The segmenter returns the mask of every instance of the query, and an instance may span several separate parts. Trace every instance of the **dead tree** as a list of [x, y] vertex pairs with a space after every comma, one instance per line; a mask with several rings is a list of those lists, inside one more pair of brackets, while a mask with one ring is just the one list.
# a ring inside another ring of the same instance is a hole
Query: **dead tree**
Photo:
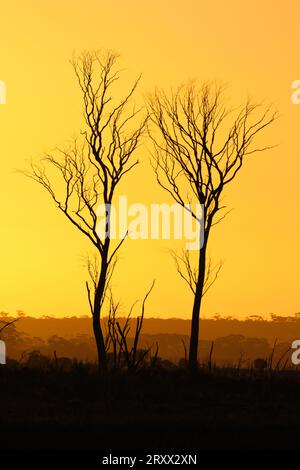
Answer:
[[10, 326], [15, 324], [19, 319], [16, 319], [8, 321], [0, 320], [0, 337], [1, 339], [1, 335], [4, 330]]
[[[110, 289], [110, 301], [109, 316], [107, 322], [107, 331], [105, 341], [107, 353], [111, 348], [113, 359], [113, 370], [121, 369], [125, 362], [127, 370], [135, 371], [150, 354], [151, 347], [143, 350], [139, 350], [139, 345], [140, 337], [144, 320], [146, 302], [154, 287], [156, 281], [153, 281], [150, 288], [145, 295], [142, 302], [140, 316], [136, 318], [136, 323], [134, 333], [132, 340], [132, 345], [129, 344], [129, 334], [131, 331], [132, 312], [136, 302], [132, 306], [122, 326], [117, 316], [119, 303], [115, 302], [113, 298], [112, 292]], [[158, 352], [158, 344], [155, 355], [157, 356]]]
[[149, 132], [154, 144], [153, 165], [158, 182], [171, 196], [177, 203], [186, 208], [186, 204], [200, 204], [202, 208], [202, 216], [200, 221], [195, 210], [191, 208], [191, 214], [203, 227], [204, 236], [201, 245], [199, 240], [197, 267], [193, 271], [187, 257], [182, 260], [187, 269], [184, 276], [192, 289], [194, 296], [192, 315], [189, 356], [189, 364], [192, 369], [196, 369], [198, 364], [199, 321], [201, 302], [205, 288], [207, 261], [207, 244], [212, 227], [223, 219], [226, 213], [222, 212], [225, 207], [221, 200], [225, 188], [235, 178], [247, 157], [256, 152], [260, 152], [270, 148], [256, 143], [258, 137], [276, 119], [276, 114], [269, 108], [265, 109], [249, 100], [238, 109], [229, 109], [224, 102], [222, 87], [209, 83], [199, 87], [193, 82], [182, 86], [175, 92], [168, 94], [162, 91], [156, 91], [148, 101], [152, 124]]
[[[72, 64], [82, 93], [85, 127], [81, 134], [82, 139], [75, 140], [71, 148], [64, 150], [59, 149], [53, 154], [47, 155], [40, 164], [32, 164], [31, 170], [25, 173], [47, 190], [57, 207], [76, 228], [87, 237], [95, 251], [94, 261], [88, 261], [88, 269], [92, 282], [86, 282], [89, 303], [93, 321], [93, 330], [97, 347], [99, 368], [106, 370], [106, 351], [101, 322], [101, 311], [108, 283], [113, 271], [117, 253], [127, 234], [117, 243], [111, 239], [111, 207], [117, 187], [122, 179], [139, 161], [133, 158], [145, 128], [147, 117], [137, 118], [141, 110], [131, 106], [131, 100], [140, 79], [135, 81], [127, 94], [118, 101], [115, 97], [117, 91], [116, 86], [121, 73], [116, 67], [117, 55], [110, 52], [105, 55], [95, 52], [87, 52], [72, 60]], [[97, 210], [101, 204], [106, 210], [105, 236], [99, 235]]]

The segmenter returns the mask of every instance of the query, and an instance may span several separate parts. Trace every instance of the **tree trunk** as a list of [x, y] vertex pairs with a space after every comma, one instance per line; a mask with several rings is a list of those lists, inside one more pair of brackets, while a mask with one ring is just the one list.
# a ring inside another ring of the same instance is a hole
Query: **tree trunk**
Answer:
[[103, 372], [107, 370], [107, 359], [106, 354], [105, 343], [102, 329], [101, 324], [101, 309], [103, 301], [103, 297], [105, 293], [105, 289], [107, 273], [108, 266], [107, 265], [107, 256], [102, 256], [101, 267], [97, 288], [96, 288], [94, 297], [93, 314], [93, 330], [97, 348], [99, 370]]
[[196, 371], [198, 367], [198, 353], [199, 331], [199, 323], [201, 303], [203, 293], [203, 289], [205, 277], [206, 255], [206, 250], [207, 244], [205, 240], [203, 247], [199, 250], [198, 276], [194, 301], [192, 314], [191, 331], [190, 338], [189, 361], [189, 366], [191, 370]]

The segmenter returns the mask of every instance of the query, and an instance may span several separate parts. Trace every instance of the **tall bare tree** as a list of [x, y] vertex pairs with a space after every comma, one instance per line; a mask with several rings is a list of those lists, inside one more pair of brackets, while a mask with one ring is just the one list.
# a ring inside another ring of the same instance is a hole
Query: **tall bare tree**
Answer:
[[[127, 234], [118, 242], [113, 242], [111, 235], [111, 208], [118, 185], [123, 178], [138, 162], [134, 156], [145, 128], [147, 117], [137, 118], [141, 110], [131, 105], [131, 100], [140, 79], [135, 81], [127, 94], [122, 99], [116, 100], [116, 85], [121, 73], [116, 67], [118, 55], [110, 52], [104, 55], [97, 52], [86, 52], [71, 61], [82, 93], [85, 124], [85, 128], [81, 133], [83, 137], [76, 140], [68, 150], [58, 150], [53, 154], [49, 154], [38, 164], [32, 164], [31, 170], [25, 173], [47, 190], [58, 208], [77, 229], [85, 235], [95, 249], [95, 257], [88, 260], [88, 270], [91, 280], [86, 283], [88, 298], [93, 320], [93, 330], [97, 346], [99, 366], [102, 371], [107, 367], [105, 344], [101, 323], [101, 311], [107, 288], [115, 265], [116, 255]], [[106, 210], [106, 236], [100, 236], [98, 223], [98, 211], [101, 204]]]
[[[260, 105], [255, 104], [250, 100], [237, 109], [231, 109], [226, 106], [222, 87], [210, 82], [200, 86], [192, 82], [178, 88], [176, 92], [167, 93], [157, 90], [148, 101], [151, 120], [153, 124], [150, 128], [150, 135], [154, 143], [153, 165], [158, 182], [172, 197], [181, 206], [195, 202], [202, 205], [202, 219], [204, 238], [199, 246], [197, 267], [193, 269], [188, 256], [182, 258], [181, 268], [177, 262], [178, 273], [190, 284], [194, 297], [192, 316], [189, 355], [189, 364], [192, 369], [196, 369], [198, 365], [199, 322], [201, 302], [204, 293], [210, 283], [207, 279], [212, 275], [211, 264], [207, 262], [207, 247], [211, 228], [226, 215], [221, 199], [224, 189], [237, 175], [247, 157], [254, 153], [263, 151], [269, 148], [256, 143], [260, 135], [276, 119], [276, 113], [269, 108], [264, 108]], [[191, 208], [191, 215], [199, 222], [199, 214]], [[181, 271], [185, 266], [186, 272]], [[218, 274], [218, 268], [214, 277]]]

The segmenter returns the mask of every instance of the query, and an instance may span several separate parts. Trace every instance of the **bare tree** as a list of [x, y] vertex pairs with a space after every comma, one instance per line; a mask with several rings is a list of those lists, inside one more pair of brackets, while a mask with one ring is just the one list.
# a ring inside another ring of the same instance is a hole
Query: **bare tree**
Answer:
[[[93, 330], [97, 346], [99, 366], [101, 370], [106, 370], [106, 349], [101, 324], [101, 312], [106, 290], [116, 262], [116, 255], [127, 234], [117, 243], [112, 242], [111, 231], [111, 208], [118, 185], [123, 178], [139, 161], [133, 158], [145, 128], [147, 117], [137, 118], [141, 110], [131, 105], [131, 100], [140, 79], [135, 81], [127, 94], [118, 101], [115, 97], [117, 92], [116, 85], [121, 73], [116, 67], [117, 55], [111, 52], [104, 55], [98, 52], [86, 52], [71, 61], [82, 93], [86, 128], [81, 133], [83, 138], [75, 140], [71, 147], [66, 150], [57, 149], [56, 154], [48, 154], [40, 164], [32, 164], [31, 170], [25, 173], [47, 190], [57, 207], [78, 230], [86, 236], [95, 250], [95, 258], [88, 261], [88, 270], [91, 281], [86, 283], [88, 298], [93, 320]], [[105, 208], [106, 218], [105, 236], [99, 234], [97, 211], [100, 205]]]
[[16, 319], [9, 321], [5, 321], [1, 320], [0, 323], [0, 339], [1, 337], [1, 333], [7, 328], [12, 325], [20, 319]]
[[180, 87], [169, 95], [162, 91], [157, 91], [148, 100], [150, 114], [153, 125], [150, 129], [150, 135], [154, 143], [153, 164], [158, 183], [168, 192], [177, 203], [186, 208], [186, 204], [200, 203], [202, 207], [201, 222], [194, 209], [190, 209], [192, 216], [203, 225], [204, 239], [199, 246], [197, 268], [192, 268], [188, 255], [181, 259], [186, 268], [184, 276], [178, 263], [177, 268], [192, 289], [194, 295], [189, 354], [189, 364], [192, 369], [196, 369], [198, 364], [198, 351], [199, 323], [201, 300], [210, 282], [205, 280], [218, 275], [218, 268], [215, 268], [215, 275], [212, 275], [212, 267], [209, 262], [207, 271], [207, 245], [212, 226], [220, 222], [226, 214], [221, 199], [224, 189], [236, 176], [248, 156], [256, 152], [260, 152], [270, 148], [255, 143], [258, 136], [276, 119], [276, 113], [269, 108], [265, 109], [249, 100], [238, 109], [230, 109], [225, 105], [223, 87], [208, 82], [200, 87], [193, 82]]
[[[141, 350], [138, 349], [145, 313], [145, 304], [155, 285], [155, 279], [151, 285], [150, 289], [146, 293], [143, 299], [141, 307], [141, 312], [140, 316], [136, 318], [136, 322], [132, 346], [130, 347], [128, 339], [131, 328], [131, 316], [136, 302], [132, 305], [123, 325], [122, 326], [117, 317], [119, 303], [114, 301], [111, 288], [110, 291], [110, 300], [109, 315], [107, 325], [107, 332], [105, 340], [106, 347], [106, 351], [112, 350], [113, 364], [114, 370], [119, 369], [125, 364], [121, 364], [121, 360], [124, 359], [128, 370], [136, 370], [144, 361], [149, 356], [152, 347]], [[157, 356], [158, 350], [158, 346], [154, 358]]]

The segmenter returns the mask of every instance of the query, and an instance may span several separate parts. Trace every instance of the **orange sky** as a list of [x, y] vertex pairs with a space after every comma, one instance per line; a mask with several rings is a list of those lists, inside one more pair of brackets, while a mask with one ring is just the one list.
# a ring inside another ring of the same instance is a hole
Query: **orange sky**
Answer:
[[[248, 161], [226, 195], [226, 203], [235, 209], [222, 224], [217, 226], [210, 243], [210, 253], [215, 262], [222, 258], [224, 266], [217, 282], [205, 299], [203, 312], [206, 316], [217, 312], [242, 317], [249, 314], [269, 313], [288, 314], [300, 311], [299, 288], [300, 260], [298, 244], [300, 229], [299, 213], [300, 188], [298, 183], [300, 143], [300, 107], [291, 103], [291, 82], [300, 78], [299, 47], [299, 28], [300, 6], [298, 0], [283, 2], [267, 0], [243, 3], [237, 0], [184, 0], [116, 0], [112, 2], [100, 0], [17, 0], [10, 2], [1, 2], [0, 57], [0, 78], [7, 84], [7, 105], [0, 105], [1, 207], [0, 260], [0, 309], [12, 312], [20, 308], [31, 314], [67, 315], [88, 313], [84, 282], [85, 274], [81, 257], [90, 247], [56, 209], [41, 188], [15, 172], [14, 168], [24, 168], [31, 158], [36, 159], [57, 145], [65, 145], [71, 137], [77, 134], [82, 124], [80, 95], [69, 60], [73, 53], [86, 49], [113, 49], [122, 53], [121, 66], [126, 68], [125, 79], [144, 73], [138, 95], [151, 91], [157, 85], [164, 87], [174, 86], [189, 78], [219, 79], [230, 85], [228, 91], [234, 101], [243, 99], [249, 93], [256, 99], [274, 102], [281, 115], [280, 119], [266, 135], [267, 143], [280, 143], [276, 149], [255, 156]], [[113, 286], [124, 308], [145, 292], [154, 277], [158, 281], [148, 305], [148, 315], [189, 317], [192, 299], [184, 283], [178, 278], [167, 250], [173, 245], [167, 241], [129, 241], [123, 247]], [[123, 192], [136, 202], [167, 202], [169, 197], [157, 187], [148, 162], [149, 154], [145, 146], [139, 150], [140, 166], [129, 178]]]

